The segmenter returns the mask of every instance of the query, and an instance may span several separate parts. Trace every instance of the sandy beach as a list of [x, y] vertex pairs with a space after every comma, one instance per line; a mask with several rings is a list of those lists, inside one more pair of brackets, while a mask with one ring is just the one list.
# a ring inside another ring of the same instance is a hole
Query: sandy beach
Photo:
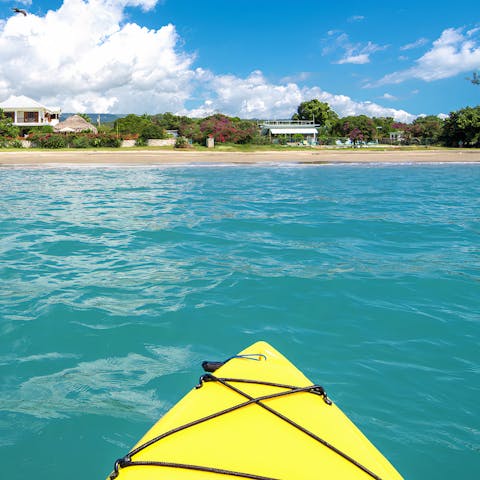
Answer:
[[12, 166], [73, 165], [141, 165], [198, 164], [251, 164], [288, 163], [311, 164], [334, 163], [480, 163], [480, 149], [424, 150], [387, 150], [383, 151], [318, 149], [301, 151], [297, 150], [285, 151], [234, 152], [222, 151], [168, 150], [122, 150], [97, 151], [91, 150], [33, 151], [29, 150], [19, 151], [0, 150], [0, 166], [5, 167]]

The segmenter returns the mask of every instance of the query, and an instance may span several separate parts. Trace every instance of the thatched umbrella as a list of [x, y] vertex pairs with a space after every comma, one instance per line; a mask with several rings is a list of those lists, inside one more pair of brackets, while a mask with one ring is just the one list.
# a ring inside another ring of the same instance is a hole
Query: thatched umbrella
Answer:
[[82, 117], [78, 115], [73, 115], [64, 121], [57, 124], [54, 128], [54, 132], [79, 132], [90, 131], [94, 133], [98, 133], [97, 128]]

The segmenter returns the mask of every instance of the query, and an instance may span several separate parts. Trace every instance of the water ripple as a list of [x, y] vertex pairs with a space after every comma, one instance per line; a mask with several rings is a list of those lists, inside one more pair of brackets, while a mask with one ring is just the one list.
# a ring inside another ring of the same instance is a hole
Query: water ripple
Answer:
[[[56, 465], [44, 465], [44, 478], [65, 475], [80, 479], [106, 474], [111, 460], [118, 457], [197, 379], [201, 359], [224, 359], [261, 337], [277, 346], [315, 381], [319, 382], [407, 478], [468, 478], [478, 469], [479, 435], [479, 374], [480, 172], [479, 165], [229, 167], [3, 169], [0, 179], [0, 450], [7, 462], [1, 472], [14, 479], [20, 463], [24, 477], [39, 476], [35, 466], [46, 456], [45, 445], [57, 445]], [[74, 452], [89, 460], [90, 475], [72, 471], [68, 459]], [[27, 450], [32, 457], [32, 464], [24, 462]]]

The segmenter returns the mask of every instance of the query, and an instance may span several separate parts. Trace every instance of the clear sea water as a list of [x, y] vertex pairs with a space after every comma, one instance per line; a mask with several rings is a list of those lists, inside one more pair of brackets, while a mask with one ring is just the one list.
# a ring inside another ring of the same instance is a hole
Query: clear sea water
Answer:
[[480, 247], [480, 165], [401, 165], [279, 166], [87, 168], [21, 168], [0, 170], [0, 442], [2, 479], [104, 479], [117, 457], [124, 455], [153, 422], [197, 382], [202, 359], [224, 359], [259, 339], [268, 340], [328, 393], [407, 479], [479, 479], [480, 463]]

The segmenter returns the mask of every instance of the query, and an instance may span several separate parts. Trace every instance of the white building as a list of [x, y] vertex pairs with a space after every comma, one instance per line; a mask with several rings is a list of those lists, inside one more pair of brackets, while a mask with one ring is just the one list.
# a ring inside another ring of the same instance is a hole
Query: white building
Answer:
[[319, 124], [315, 124], [313, 121], [293, 120], [277, 120], [273, 121], [265, 121], [260, 124], [260, 127], [263, 135], [268, 135], [273, 142], [281, 136], [290, 142], [294, 141], [294, 136], [301, 135], [303, 138], [305, 143], [312, 144], [316, 144]]
[[48, 107], [43, 105], [28, 97], [21, 95], [23, 96], [12, 96], [3, 102], [0, 103], [0, 110], [2, 110], [5, 116], [9, 117], [14, 125], [20, 127], [40, 126], [47, 125], [53, 126], [58, 124], [61, 111], [58, 107]]

